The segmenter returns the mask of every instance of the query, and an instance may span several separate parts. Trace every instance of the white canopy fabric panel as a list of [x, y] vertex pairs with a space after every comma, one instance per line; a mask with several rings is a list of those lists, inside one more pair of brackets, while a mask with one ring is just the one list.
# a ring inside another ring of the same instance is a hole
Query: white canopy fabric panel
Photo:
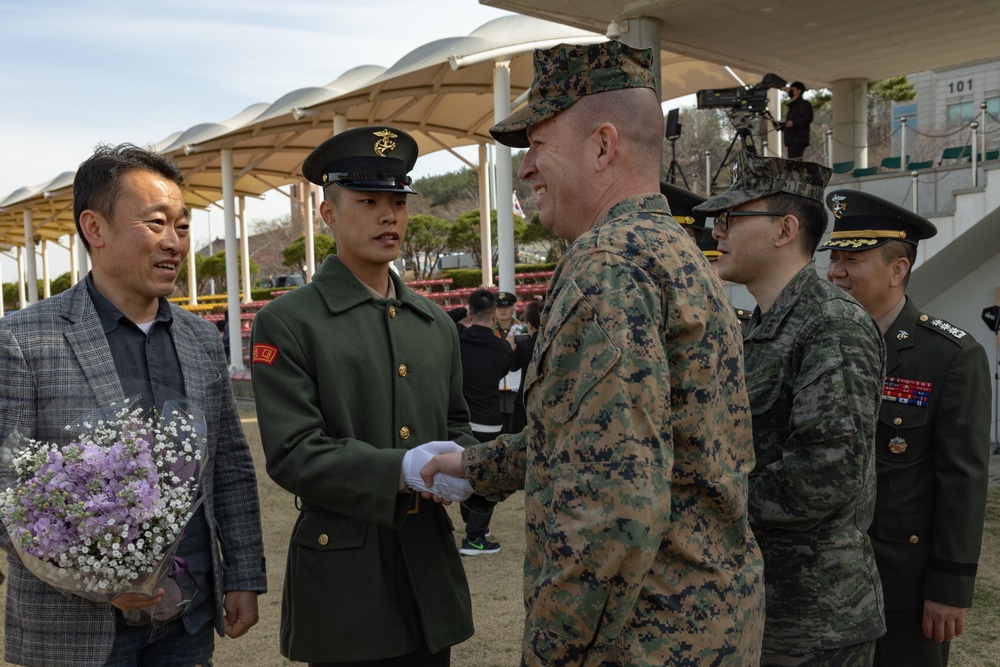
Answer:
[[[410, 52], [390, 67], [367, 65], [353, 68], [326, 85], [293, 90], [272, 103], [253, 104], [225, 121], [203, 123], [168, 136], [151, 147], [171, 157], [184, 172], [187, 182], [184, 196], [189, 207], [206, 208], [222, 197], [221, 148], [232, 148], [236, 195], [255, 197], [280, 186], [302, 181], [301, 163], [311, 150], [333, 134], [334, 116], [343, 116], [348, 127], [370, 124], [389, 124], [415, 135], [421, 154], [493, 141], [487, 130], [493, 123], [493, 72], [495, 59], [510, 60], [511, 96], [514, 100], [531, 86], [533, 49], [565, 42], [589, 43], [606, 39], [593, 32], [520, 15], [513, 15], [492, 20], [466, 36], [434, 40]], [[0, 200], [0, 243], [24, 244], [23, 210], [31, 208], [37, 235], [52, 240], [73, 231], [71, 170], [46, 183], [19, 189]], [[705, 88], [737, 85], [724, 68], [665, 51], [661, 55], [664, 100]], [[751, 81], [756, 75], [738, 70], [738, 75]]]

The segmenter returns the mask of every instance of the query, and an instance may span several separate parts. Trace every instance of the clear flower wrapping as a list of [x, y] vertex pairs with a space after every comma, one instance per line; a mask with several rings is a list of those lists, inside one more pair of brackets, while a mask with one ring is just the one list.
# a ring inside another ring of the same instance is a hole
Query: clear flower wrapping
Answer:
[[167, 401], [160, 414], [145, 414], [134, 399], [67, 425], [65, 442], [43, 442], [15, 430], [0, 447], [0, 515], [20, 560], [38, 579], [67, 592], [104, 602], [124, 593], [154, 594], [161, 587], [166, 591], [160, 604], [125, 614], [132, 622], [143, 622], [142, 615], [156, 624], [177, 617], [191, 600], [181, 580], [185, 563], [175, 555], [185, 527], [199, 505], [198, 488], [207, 448], [205, 418], [199, 409], [184, 400]]

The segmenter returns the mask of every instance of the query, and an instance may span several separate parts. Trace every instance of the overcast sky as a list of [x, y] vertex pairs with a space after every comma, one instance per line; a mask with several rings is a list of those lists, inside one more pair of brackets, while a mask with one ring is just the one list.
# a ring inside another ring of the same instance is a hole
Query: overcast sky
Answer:
[[[271, 102], [296, 89], [327, 84], [349, 69], [366, 63], [388, 67], [415, 48], [433, 40], [464, 35], [507, 12], [480, 5], [474, 0], [159, 0], [0, 0], [0, 201], [20, 187], [41, 184], [80, 165], [98, 143], [153, 143], [195, 124], [229, 119], [253, 103]], [[463, 164], [445, 152], [420, 159], [415, 176], [458, 170]], [[283, 195], [273, 194], [255, 209], [262, 215], [287, 209]], [[52, 277], [69, 269], [58, 250], [51, 253]], [[2, 280], [9, 283], [16, 276], [13, 262], [2, 257]], [[221, 215], [214, 215], [212, 236], [221, 237]], [[248, 212], [254, 217], [254, 206], [248, 202]]]

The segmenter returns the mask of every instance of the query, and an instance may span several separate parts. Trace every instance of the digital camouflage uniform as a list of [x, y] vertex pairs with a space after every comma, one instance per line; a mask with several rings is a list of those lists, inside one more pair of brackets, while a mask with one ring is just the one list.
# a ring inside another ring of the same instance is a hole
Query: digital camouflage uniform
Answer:
[[753, 463], [748, 404], [744, 389], [738, 325], [717, 277], [671, 214], [660, 194], [628, 198], [612, 207], [605, 219], [572, 243], [554, 272], [532, 360], [525, 374], [528, 425], [521, 433], [466, 450], [463, 463], [476, 492], [499, 498], [522, 486], [526, 493], [525, 624], [522, 664], [564, 666], [754, 665], [759, 659], [764, 607], [761, 557], [746, 517], [747, 475]]
[[784, 289], [765, 315], [756, 310], [744, 343], [747, 388], [753, 413], [753, 435], [757, 460], [750, 484], [750, 520], [764, 555], [768, 607], [763, 652], [787, 654], [832, 649], [873, 640], [884, 633], [882, 592], [867, 530], [872, 520], [875, 498], [875, 459], [873, 447], [883, 375], [884, 344], [873, 320], [856, 301], [818, 276], [812, 264], [803, 268]]
[[[767, 312], [754, 311], [744, 339], [746, 382], [752, 411], [756, 465], [751, 476], [749, 507], [751, 525], [764, 553], [767, 611], [763, 650], [764, 662], [779, 660], [784, 664], [824, 661], [831, 665], [856, 664], [874, 646], [866, 646], [885, 632], [882, 591], [867, 530], [872, 520], [875, 497], [874, 438], [883, 378], [884, 344], [873, 318], [855, 300], [820, 277], [810, 262], [787, 283]], [[763, 157], [740, 151], [733, 162], [731, 189], [693, 208], [696, 212], [715, 213], [780, 193], [821, 201], [832, 170], [815, 163]], [[839, 650], [854, 645], [858, 651]]]

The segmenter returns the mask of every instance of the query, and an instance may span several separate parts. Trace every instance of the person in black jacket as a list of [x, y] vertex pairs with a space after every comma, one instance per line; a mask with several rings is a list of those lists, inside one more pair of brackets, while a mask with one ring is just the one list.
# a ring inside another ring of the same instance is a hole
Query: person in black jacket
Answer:
[[[469, 327], [458, 327], [463, 371], [463, 393], [469, 408], [472, 434], [481, 442], [490, 442], [502, 433], [501, 401], [499, 383], [511, 369], [513, 354], [512, 343], [494, 334], [493, 327], [498, 297], [488, 289], [477, 289], [470, 295], [468, 309]], [[485, 513], [470, 511], [464, 502], [461, 508], [461, 515], [466, 524], [466, 535], [458, 553], [468, 556], [497, 553], [501, 544], [487, 540], [493, 504], [477, 499], [476, 507], [490, 507]]]
[[[522, 318], [528, 329], [528, 334], [509, 334], [509, 340], [513, 342], [514, 347], [512, 371], [525, 370], [531, 359], [540, 324], [540, 314], [544, 302], [533, 300], [526, 305]], [[512, 422], [512, 432], [517, 433], [524, 429], [527, 423], [524, 401], [524, 384], [523, 379], [517, 391]]]
[[803, 83], [796, 81], [783, 90], [790, 96], [784, 122], [781, 126], [784, 136], [783, 142], [787, 150], [787, 159], [801, 160], [805, 149], [809, 144], [809, 130], [813, 117], [813, 111], [810, 103], [801, 97], [807, 90]]

